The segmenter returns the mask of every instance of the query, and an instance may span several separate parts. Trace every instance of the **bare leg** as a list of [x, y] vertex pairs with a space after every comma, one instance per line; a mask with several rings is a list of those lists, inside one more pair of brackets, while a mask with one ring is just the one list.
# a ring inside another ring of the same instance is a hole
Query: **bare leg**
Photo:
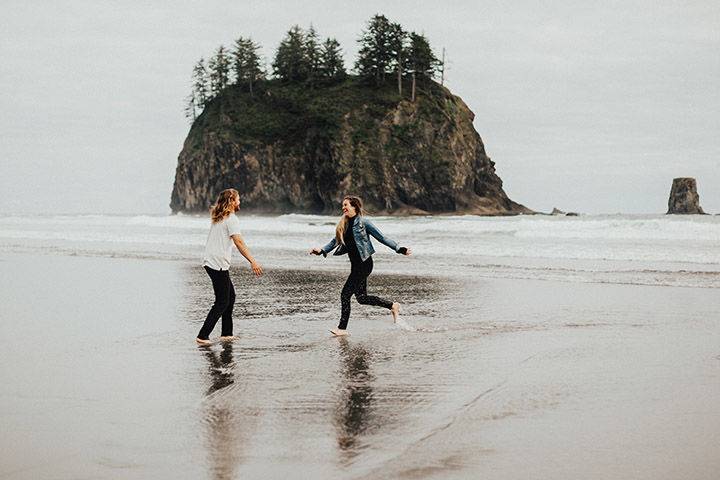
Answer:
[[400, 304], [398, 303], [393, 303], [391, 309], [392, 316], [395, 323], [397, 323], [399, 316], [400, 308]]

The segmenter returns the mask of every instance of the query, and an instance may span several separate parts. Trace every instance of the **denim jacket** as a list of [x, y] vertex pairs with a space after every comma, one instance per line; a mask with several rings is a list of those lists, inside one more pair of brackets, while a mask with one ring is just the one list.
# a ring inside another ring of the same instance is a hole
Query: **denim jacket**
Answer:
[[[399, 253], [400, 247], [398, 243], [391, 239], [384, 236], [371, 221], [359, 215], [353, 226], [353, 235], [362, 261], [366, 261], [375, 251], [369, 236], [375, 237], [380, 242]], [[322, 247], [321, 252], [325, 257], [333, 248], [337, 247], [333, 255], [342, 255], [348, 252], [346, 248], [343, 244], [339, 245], [335, 237], [329, 243]]]

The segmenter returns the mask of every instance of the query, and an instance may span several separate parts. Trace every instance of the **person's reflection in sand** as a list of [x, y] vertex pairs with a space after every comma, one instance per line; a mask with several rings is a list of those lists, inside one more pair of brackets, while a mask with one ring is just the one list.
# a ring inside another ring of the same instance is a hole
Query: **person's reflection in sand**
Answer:
[[351, 461], [364, 448], [358, 438], [369, 429], [373, 415], [373, 394], [372, 383], [375, 377], [369, 372], [370, 354], [363, 346], [351, 346], [347, 338], [343, 337], [338, 339], [343, 363], [342, 368], [342, 375], [343, 379], [341, 395], [336, 409], [335, 418], [338, 445], [346, 460]]
[[212, 382], [206, 393], [206, 401], [204, 423], [207, 428], [206, 437], [208, 444], [208, 450], [209, 462], [213, 478], [223, 480], [236, 478], [236, 469], [240, 459], [236, 426], [233, 420], [233, 413], [230, 408], [230, 404], [221, 390], [235, 383], [234, 372], [233, 347], [232, 342], [224, 342], [219, 354], [209, 346], [198, 346], [208, 360], [210, 377]]
[[232, 342], [223, 342], [222, 349], [218, 355], [211, 347], [205, 346], [199, 347], [204, 353], [210, 364], [209, 372], [212, 380], [212, 383], [206, 394], [209, 395], [234, 383], [234, 373], [233, 346]]

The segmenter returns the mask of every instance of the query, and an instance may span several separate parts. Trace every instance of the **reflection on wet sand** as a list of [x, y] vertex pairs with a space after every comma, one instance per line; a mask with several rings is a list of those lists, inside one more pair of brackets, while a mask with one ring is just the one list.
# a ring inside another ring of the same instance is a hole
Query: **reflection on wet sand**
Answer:
[[209, 371], [212, 383], [205, 395], [209, 395], [234, 383], [234, 371], [233, 346], [232, 342], [224, 342], [219, 355], [210, 347], [204, 346], [199, 347], [203, 352], [210, 364]]
[[235, 383], [234, 373], [233, 344], [225, 341], [219, 354], [209, 346], [203, 346], [199, 347], [208, 361], [211, 384], [206, 393], [208, 398], [207, 409], [203, 420], [207, 431], [205, 436], [208, 442], [208, 458], [213, 479], [224, 480], [235, 478], [236, 469], [240, 461], [239, 448], [239, 442], [234, 415], [230, 403], [223, 402], [221, 390]]
[[335, 422], [337, 433], [337, 442], [344, 459], [348, 464], [361, 452], [364, 447], [360, 437], [371, 428], [374, 415], [374, 397], [372, 384], [375, 378], [370, 371], [371, 354], [361, 345], [353, 346], [345, 337], [338, 339], [342, 363], [341, 375], [342, 379], [341, 392], [335, 412]]

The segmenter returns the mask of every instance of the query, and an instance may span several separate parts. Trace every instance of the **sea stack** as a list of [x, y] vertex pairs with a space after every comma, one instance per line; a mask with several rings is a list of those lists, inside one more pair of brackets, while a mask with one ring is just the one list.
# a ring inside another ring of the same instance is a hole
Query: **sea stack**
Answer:
[[271, 80], [258, 84], [253, 95], [236, 85], [227, 88], [209, 102], [194, 122], [179, 156], [171, 202], [172, 212], [204, 212], [222, 189], [232, 187], [240, 190], [242, 210], [263, 213], [335, 213], [345, 194], [360, 194], [368, 209], [376, 214], [461, 213], [484, 215], [514, 215], [534, 212], [509, 198], [473, 124], [474, 114], [460, 98], [432, 80], [424, 81], [414, 100], [398, 95], [392, 82], [379, 86], [349, 75], [344, 81], [312, 88]]
[[683, 177], [683, 178], [674, 178], [669, 198], [667, 214], [705, 214], [699, 203], [699, 196], [697, 192], [697, 184], [695, 178]]

